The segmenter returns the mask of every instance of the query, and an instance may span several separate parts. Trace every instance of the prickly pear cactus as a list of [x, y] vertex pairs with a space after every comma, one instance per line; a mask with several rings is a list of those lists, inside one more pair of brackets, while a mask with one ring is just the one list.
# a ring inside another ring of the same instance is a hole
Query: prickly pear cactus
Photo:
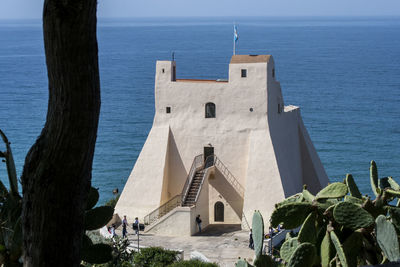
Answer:
[[352, 175], [351, 174], [347, 174], [346, 177], [346, 184], [348, 188], [348, 190], [351, 196], [356, 198], [361, 199], [362, 197], [362, 196], [356, 184]]
[[254, 262], [254, 266], [257, 267], [273, 267], [277, 265], [273, 259], [268, 255], [260, 255]]
[[306, 242], [299, 245], [293, 253], [291, 257], [287, 266], [290, 267], [308, 267], [313, 265], [316, 255], [316, 248], [313, 244], [309, 243]]
[[377, 196], [381, 193], [378, 184], [378, 174], [377, 167], [375, 161], [372, 160], [370, 164], [370, 182], [373, 193]]
[[343, 197], [347, 194], [348, 190], [347, 186], [343, 183], [335, 182], [337, 183], [334, 183], [330, 184], [321, 190], [316, 196], [317, 199], [321, 199], [330, 198], [335, 199]]
[[114, 211], [113, 207], [107, 206], [102, 206], [86, 211], [85, 218], [85, 230], [96, 230], [102, 227], [108, 223], [112, 218]]
[[392, 223], [386, 220], [386, 216], [380, 215], [376, 219], [376, 225], [375, 229], [377, 241], [385, 256], [391, 261], [396, 261], [400, 259], [399, 243], [396, 231]]
[[86, 262], [94, 264], [98, 264], [105, 263], [111, 260], [112, 260], [112, 249], [110, 245], [100, 243], [98, 244], [94, 244], [90, 246], [82, 248], [82, 260]]
[[345, 227], [354, 230], [361, 228], [365, 228], [372, 225], [374, 222], [374, 218], [365, 210], [358, 205], [348, 202], [339, 202], [335, 207], [333, 211], [333, 215], [335, 220], [340, 224]]
[[305, 187], [302, 192], [302, 194], [305, 200], [309, 202], [313, 202], [313, 201], [315, 198], [315, 196], [310, 193]]
[[353, 203], [354, 204], [360, 205], [360, 207], [363, 203], [363, 200], [349, 195], [347, 195], [344, 197], [344, 201]]
[[306, 219], [303, 224], [299, 232], [298, 237], [298, 241], [301, 243], [307, 242], [311, 243], [315, 243], [316, 241], [316, 229], [315, 225], [316, 221], [316, 214], [315, 212], [311, 212]]
[[283, 205], [275, 209], [271, 216], [271, 226], [276, 227], [281, 223], [283, 224], [283, 228], [288, 229], [292, 229], [296, 228], [302, 224], [304, 220], [312, 210], [312, 204], [307, 202], [303, 202], [299, 203], [296, 202]]
[[242, 259], [239, 259], [235, 265], [237, 267], [247, 267], [249, 266], [246, 260]]
[[346, 267], [348, 267], [347, 260], [344, 251], [340, 242], [337, 236], [334, 231], [331, 231], [330, 233], [330, 237], [333, 244], [336, 250], [341, 266]]
[[252, 224], [252, 234], [254, 242], [254, 246], [255, 256], [256, 260], [262, 253], [264, 237], [264, 225], [262, 216], [260, 212], [259, 211], [255, 211], [253, 215]]
[[357, 259], [362, 247], [363, 237], [361, 232], [356, 231], [351, 234], [344, 242], [342, 247], [346, 257], [347, 262], [349, 267], [357, 267], [358, 261], [357, 263]]
[[321, 263], [322, 267], [329, 267], [330, 262], [333, 257], [333, 250], [332, 241], [331, 243], [329, 232], [326, 231], [325, 235], [321, 243], [320, 251], [321, 257]]
[[289, 262], [291, 256], [298, 246], [299, 245], [298, 238], [296, 237], [286, 240], [282, 245], [280, 251], [280, 256], [284, 261]]

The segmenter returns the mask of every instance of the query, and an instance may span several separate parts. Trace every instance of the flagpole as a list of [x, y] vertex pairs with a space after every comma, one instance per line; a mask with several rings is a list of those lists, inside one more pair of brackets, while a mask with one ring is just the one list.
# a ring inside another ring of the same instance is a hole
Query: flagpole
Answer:
[[233, 27], [234, 27], [233, 43], [233, 55], [235, 55], [236, 45], [235, 47], [236, 42], [235, 37], [235, 23]]

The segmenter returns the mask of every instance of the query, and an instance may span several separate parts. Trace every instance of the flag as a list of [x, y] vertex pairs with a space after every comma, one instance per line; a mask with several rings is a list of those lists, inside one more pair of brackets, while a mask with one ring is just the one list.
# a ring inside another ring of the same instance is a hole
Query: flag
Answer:
[[238, 40], [238, 36], [237, 29], [236, 25], [234, 25], [234, 41], [237, 42]]

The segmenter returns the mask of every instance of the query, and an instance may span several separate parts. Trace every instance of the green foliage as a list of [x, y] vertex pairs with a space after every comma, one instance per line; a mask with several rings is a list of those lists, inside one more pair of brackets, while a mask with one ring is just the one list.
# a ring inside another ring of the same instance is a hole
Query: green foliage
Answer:
[[312, 210], [312, 204], [307, 202], [294, 202], [285, 204], [276, 208], [271, 216], [271, 225], [276, 228], [280, 224], [282, 224], [283, 228], [288, 229], [292, 229], [296, 228], [302, 224], [304, 220]]
[[311, 212], [305, 220], [302, 226], [298, 235], [298, 241], [301, 243], [307, 242], [311, 243], [315, 243], [316, 241], [317, 235], [315, 226], [316, 220], [316, 214], [315, 212]]
[[252, 220], [252, 234], [254, 242], [254, 246], [255, 256], [256, 260], [262, 253], [263, 244], [264, 236], [264, 226], [263, 219], [260, 212], [259, 211], [255, 211]]
[[330, 237], [333, 244], [336, 250], [340, 263], [343, 267], [347, 267], [348, 266], [346, 257], [343, 249], [339, 239], [335, 233], [336, 232], [332, 231], [330, 233]]
[[243, 259], [239, 259], [235, 265], [237, 266], [235, 267], [248, 267], [249, 265], [246, 260]]
[[117, 194], [114, 198], [112, 198], [105, 203], [105, 206], [110, 206], [114, 208], [115, 208], [116, 205], [119, 199], [120, 195], [121, 194]]
[[108, 223], [112, 218], [113, 216], [114, 210], [112, 207], [108, 206], [102, 206], [86, 211], [85, 216], [85, 230], [96, 230], [102, 227]]
[[[400, 260], [400, 247], [399, 243], [400, 225], [400, 200], [397, 201], [397, 207], [391, 204], [396, 198], [400, 199], [400, 185], [391, 177], [378, 178], [378, 170], [375, 162], [371, 160], [370, 173], [370, 180], [376, 199], [372, 200], [366, 196], [362, 196], [352, 176], [347, 173], [345, 181], [329, 184], [314, 196], [304, 188], [302, 192], [288, 198], [281, 202], [276, 204], [270, 220], [271, 225], [275, 227], [281, 223], [285, 229], [293, 229], [301, 226], [297, 237], [287, 236], [280, 249], [280, 256], [286, 266], [317, 266], [328, 267], [332, 266], [353, 267], [361, 265], [374, 265], [387, 262], [392, 262]], [[301, 250], [307, 243], [307, 253]], [[311, 256], [306, 256], [315, 252], [312, 262]]]
[[370, 182], [373, 193], [377, 196], [381, 193], [378, 184], [378, 174], [377, 167], [375, 161], [372, 160], [370, 166]]
[[377, 241], [385, 256], [391, 261], [396, 261], [400, 259], [399, 245], [398, 240], [397, 234], [395, 228], [391, 222], [387, 220], [385, 216], [381, 215], [377, 217], [375, 229]]
[[290, 238], [285, 241], [282, 245], [280, 249], [280, 256], [284, 261], [289, 262], [291, 256], [298, 246], [299, 244], [297, 237], [293, 237], [295, 238]]
[[5, 134], [0, 129], [0, 135], [6, 147], [6, 151], [0, 151], [0, 158], [4, 158], [3, 160], [6, 164], [7, 171], [10, 188], [9, 191], [1, 181], [0, 184], [0, 258], [0, 265], [4, 264], [5, 267], [10, 266], [22, 266], [19, 260], [22, 256], [23, 251], [22, 248], [22, 227], [21, 223], [22, 203], [22, 198], [19, 193], [18, 188], [18, 181], [13, 157], [10, 144]]
[[305, 243], [300, 244], [293, 253], [291, 257], [287, 266], [290, 267], [308, 267], [313, 265], [316, 256], [317, 256], [315, 247], [313, 244], [305, 242]]
[[351, 174], [347, 174], [346, 177], [346, 184], [348, 188], [349, 192], [351, 196], [356, 198], [361, 200], [362, 196], [356, 184], [352, 175]]
[[317, 199], [335, 199], [344, 197], [347, 193], [348, 192], [348, 188], [345, 184], [337, 182], [338, 183], [333, 183], [322, 189], [316, 196]]
[[334, 206], [333, 215], [336, 222], [344, 226], [353, 230], [356, 230], [360, 228], [366, 228], [374, 223], [374, 219], [367, 211], [363, 209], [358, 205], [348, 202], [341, 202]]
[[215, 263], [209, 263], [203, 262], [199, 260], [193, 259], [195, 260], [192, 260], [178, 261], [168, 266], [169, 267], [217, 267], [219, 266]]
[[134, 260], [133, 259], [134, 266], [141, 267], [162, 267], [167, 266], [174, 263], [177, 259], [178, 252], [174, 251], [166, 250], [160, 247], [151, 247], [147, 248], [142, 248], [139, 253], [135, 253]]

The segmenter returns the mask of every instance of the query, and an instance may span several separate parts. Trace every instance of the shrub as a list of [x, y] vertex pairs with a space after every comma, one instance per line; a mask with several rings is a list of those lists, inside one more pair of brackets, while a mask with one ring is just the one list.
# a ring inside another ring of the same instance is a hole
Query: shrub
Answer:
[[175, 262], [176, 262], [178, 253], [177, 251], [173, 251], [164, 249], [160, 247], [151, 247], [147, 248], [142, 248], [139, 253], [135, 253], [133, 262], [134, 266], [141, 267], [162, 267], [167, 266]]

